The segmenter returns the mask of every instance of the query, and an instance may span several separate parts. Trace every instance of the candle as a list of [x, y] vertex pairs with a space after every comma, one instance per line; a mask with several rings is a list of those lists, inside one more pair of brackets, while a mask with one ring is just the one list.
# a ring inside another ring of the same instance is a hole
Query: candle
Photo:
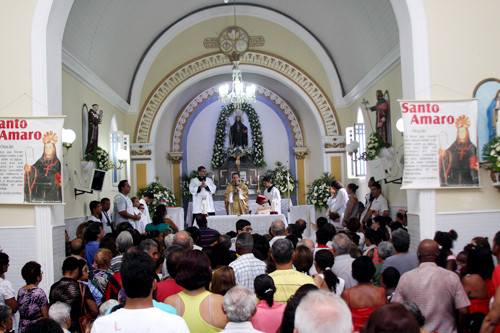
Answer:
[[272, 199], [271, 207], [271, 211], [274, 212], [276, 211], [276, 203], [275, 199]]
[[202, 202], [202, 212], [205, 216], [207, 213], [206, 202], [204, 199]]

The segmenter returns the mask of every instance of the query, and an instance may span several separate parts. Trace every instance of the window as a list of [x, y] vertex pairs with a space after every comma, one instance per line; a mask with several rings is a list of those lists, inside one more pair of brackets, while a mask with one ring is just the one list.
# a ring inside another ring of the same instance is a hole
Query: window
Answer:
[[[125, 135], [122, 131], [115, 131], [110, 134], [110, 145], [111, 149], [110, 158], [115, 165], [119, 167], [120, 163], [117, 157], [117, 153], [120, 148], [128, 152], [130, 151], [129, 142], [129, 135]], [[122, 179], [126, 179], [127, 175], [127, 164], [125, 163], [122, 169], [114, 169], [110, 170], [112, 174], [112, 185], [116, 187]]]
[[355, 123], [353, 127], [346, 128], [346, 145], [354, 141], [358, 142], [359, 146], [357, 153], [353, 153], [352, 155], [347, 154], [348, 166], [347, 164], [348, 178], [361, 178], [366, 176], [366, 161], [359, 157], [364, 155], [366, 148], [366, 141], [364, 119], [361, 107], [359, 107], [357, 114], [357, 123]]

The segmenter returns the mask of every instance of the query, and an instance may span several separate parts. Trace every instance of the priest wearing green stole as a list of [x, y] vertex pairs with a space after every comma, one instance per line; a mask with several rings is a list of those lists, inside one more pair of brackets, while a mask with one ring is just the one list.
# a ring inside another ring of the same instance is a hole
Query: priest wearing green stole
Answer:
[[248, 214], [248, 187], [242, 182], [240, 182], [239, 173], [235, 172], [232, 175], [232, 182], [228, 184], [224, 195], [225, 201], [225, 208], [228, 215], [237, 215]]

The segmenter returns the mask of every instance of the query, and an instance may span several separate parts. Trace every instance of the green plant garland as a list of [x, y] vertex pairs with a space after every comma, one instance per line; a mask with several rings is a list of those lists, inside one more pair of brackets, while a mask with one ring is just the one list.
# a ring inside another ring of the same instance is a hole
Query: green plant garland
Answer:
[[[224, 147], [226, 135], [226, 129], [227, 119], [234, 113], [235, 109], [234, 104], [231, 103], [222, 108], [217, 123], [211, 165], [212, 170], [218, 169], [226, 161], [227, 157], [235, 154], [235, 148], [231, 147], [227, 148]], [[242, 155], [249, 157], [254, 165], [258, 167], [262, 167], [265, 166], [261, 127], [260, 124], [259, 117], [254, 108], [250, 104], [242, 103], [241, 110], [247, 114], [250, 124], [252, 139], [252, 147], [247, 149], [241, 150]]]

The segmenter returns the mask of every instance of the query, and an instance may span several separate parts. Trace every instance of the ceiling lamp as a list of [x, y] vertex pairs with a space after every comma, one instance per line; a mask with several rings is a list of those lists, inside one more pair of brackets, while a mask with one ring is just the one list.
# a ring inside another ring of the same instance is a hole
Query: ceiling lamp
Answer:
[[239, 69], [240, 56], [247, 51], [249, 43], [249, 37], [247, 32], [236, 25], [235, 0], [233, 1], [234, 11], [234, 25], [223, 30], [219, 37], [219, 46], [222, 53], [226, 54], [233, 63], [232, 74], [232, 81], [231, 88], [226, 84], [219, 87], [219, 100], [223, 103], [227, 104], [230, 103], [234, 104], [236, 109], [241, 109], [241, 105], [244, 103], [252, 103], [256, 101], [255, 93], [256, 89], [255, 85], [249, 85], [245, 87], [242, 80], [242, 75]]
[[239, 61], [233, 61], [232, 77], [232, 81], [231, 90], [229, 90], [228, 84], [223, 85], [219, 87], [219, 100], [224, 103], [233, 103], [236, 109], [241, 109], [241, 105], [244, 103], [251, 103], [255, 102], [256, 98], [255, 93], [256, 89], [255, 85], [247, 85], [245, 89], [242, 79], [242, 74], [238, 67]]

